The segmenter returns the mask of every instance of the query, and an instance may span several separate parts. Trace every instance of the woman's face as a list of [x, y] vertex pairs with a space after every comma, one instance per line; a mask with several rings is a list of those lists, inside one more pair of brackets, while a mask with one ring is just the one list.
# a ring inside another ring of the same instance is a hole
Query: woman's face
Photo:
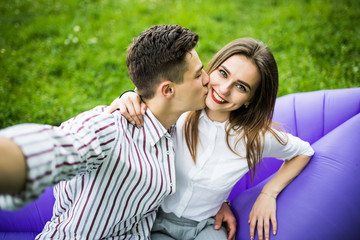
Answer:
[[260, 75], [255, 64], [244, 56], [242, 55], [233, 55], [225, 61], [214, 71], [210, 75], [209, 92], [206, 98], [206, 110], [210, 120], [222, 122], [227, 120], [230, 116], [230, 112], [235, 110], [244, 105], [250, 104], [252, 98], [256, 90], [260, 83]]

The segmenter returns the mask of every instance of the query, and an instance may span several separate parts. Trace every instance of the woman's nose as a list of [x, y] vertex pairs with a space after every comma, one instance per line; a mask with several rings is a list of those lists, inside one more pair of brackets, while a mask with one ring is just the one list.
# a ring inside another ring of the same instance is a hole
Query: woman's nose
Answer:
[[224, 96], [228, 96], [230, 93], [230, 89], [231, 85], [226, 83], [222, 83], [219, 89], [220, 89], [220, 93], [224, 95]]

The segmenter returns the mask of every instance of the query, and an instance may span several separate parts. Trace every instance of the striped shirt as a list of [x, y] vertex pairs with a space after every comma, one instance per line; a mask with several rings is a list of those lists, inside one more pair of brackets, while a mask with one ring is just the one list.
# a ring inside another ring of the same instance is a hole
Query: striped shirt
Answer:
[[174, 179], [174, 150], [170, 135], [148, 108], [144, 117], [144, 127], [138, 128], [128, 123], [126, 119], [117, 111], [112, 114], [103, 113], [104, 107], [97, 107], [92, 110], [83, 113], [63, 123], [58, 127], [34, 124], [22, 124], [5, 129], [0, 132], [0, 136], [7, 137], [11, 139], [19, 145], [27, 159], [28, 173], [25, 191], [15, 195], [0, 195], [0, 209], [16, 209], [37, 198], [48, 187], [54, 185], [54, 195], [56, 199], [54, 206], [52, 219], [46, 224], [43, 230], [35, 239], [150, 239], [149, 233], [155, 219], [157, 208], [165, 197], [175, 192]]

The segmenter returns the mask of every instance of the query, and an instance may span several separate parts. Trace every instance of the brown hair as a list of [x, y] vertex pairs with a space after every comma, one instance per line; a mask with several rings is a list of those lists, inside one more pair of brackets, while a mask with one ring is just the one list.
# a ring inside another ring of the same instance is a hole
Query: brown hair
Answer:
[[[270, 50], [260, 42], [249, 38], [241, 38], [233, 41], [228, 44], [215, 55], [207, 66], [206, 71], [209, 74], [216, 70], [221, 64], [233, 55], [240, 55], [244, 56], [255, 64], [260, 74], [260, 83], [251, 100], [251, 104], [247, 107], [243, 106], [238, 109], [231, 112], [228, 123], [226, 127], [226, 142], [231, 151], [242, 157], [230, 147], [229, 140], [230, 132], [232, 128], [236, 133], [236, 139], [235, 147], [243, 138], [246, 144], [246, 156], [252, 182], [256, 172], [256, 168], [262, 158], [263, 147], [262, 142], [264, 135], [267, 131], [271, 132], [281, 144], [285, 144], [286, 141], [276, 134], [272, 128], [272, 119], [278, 88], [278, 70], [276, 62]], [[195, 162], [198, 139], [198, 123], [201, 110], [189, 112], [187, 116], [184, 127], [185, 139], [193, 159]]]
[[159, 84], [162, 79], [166, 79], [176, 83], [182, 83], [184, 73], [188, 68], [185, 58], [186, 54], [192, 50], [196, 46], [198, 39], [198, 35], [186, 28], [176, 25], [159, 25], [147, 29], [138, 36], [128, 48], [127, 59], [126, 61], [130, 78], [136, 87], [138, 93], [142, 98], [147, 99], [152, 98], [155, 92], [155, 87]]

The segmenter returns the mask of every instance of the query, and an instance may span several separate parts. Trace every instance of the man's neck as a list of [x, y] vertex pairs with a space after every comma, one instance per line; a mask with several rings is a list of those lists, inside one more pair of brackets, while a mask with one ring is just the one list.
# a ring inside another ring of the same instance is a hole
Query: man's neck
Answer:
[[179, 111], [175, 111], [177, 110], [172, 106], [163, 102], [161, 102], [157, 101], [153, 99], [151, 100], [146, 101], [146, 104], [151, 111], [158, 120], [164, 127], [165, 129], [169, 129], [177, 120], [183, 112]]

